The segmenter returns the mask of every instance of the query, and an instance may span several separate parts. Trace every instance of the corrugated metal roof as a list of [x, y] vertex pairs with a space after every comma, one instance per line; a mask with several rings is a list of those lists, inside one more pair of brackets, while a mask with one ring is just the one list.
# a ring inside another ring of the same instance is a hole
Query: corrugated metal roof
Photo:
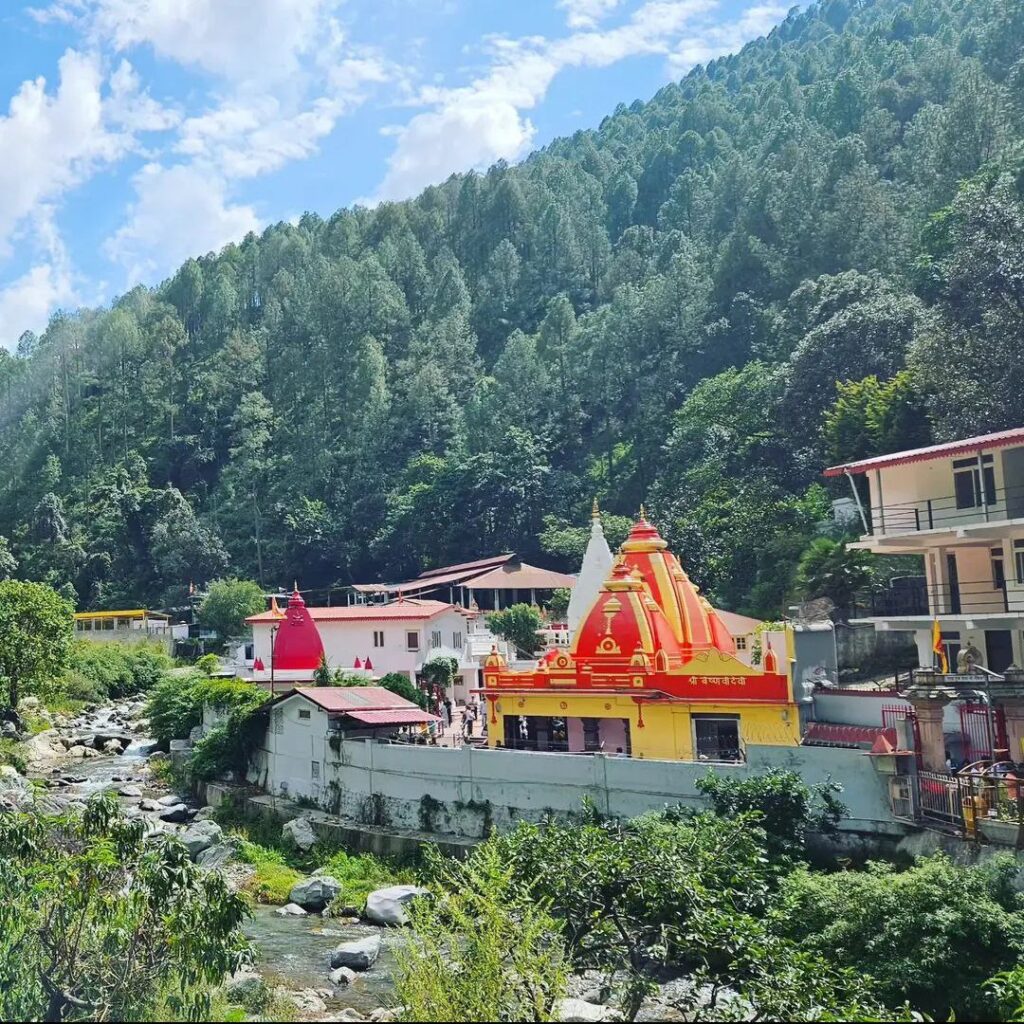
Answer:
[[470, 570], [485, 568], [506, 563], [514, 557], [514, 553], [503, 553], [478, 560], [446, 566], [422, 572], [418, 578], [424, 579], [440, 575], [445, 575]]
[[884, 731], [882, 727], [872, 727], [840, 724], [816, 721], [809, 723], [802, 741], [804, 745], [813, 745], [847, 747], [871, 747], [879, 736]]
[[354, 719], [368, 725], [401, 725], [427, 723], [440, 720], [437, 717], [419, 709], [400, 709], [398, 710], [355, 710], [347, 712], [346, 717]]
[[957, 441], [889, 454], [831, 467], [824, 471], [825, 477], [834, 477], [846, 474], [862, 474], [872, 470], [964, 454], [969, 454], [992, 448], [1004, 447], [1017, 443], [1024, 443], [1024, 427], [1021, 427]]
[[345, 687], [296, 687], [294, 692], [279, 699], [283, 700], [298, 693], [329, 713], [346, 713], [352, 711], [378, 711], [383, 710], [396, 711], [421, 710], [415, 704], [382, 687], [367, 686]]

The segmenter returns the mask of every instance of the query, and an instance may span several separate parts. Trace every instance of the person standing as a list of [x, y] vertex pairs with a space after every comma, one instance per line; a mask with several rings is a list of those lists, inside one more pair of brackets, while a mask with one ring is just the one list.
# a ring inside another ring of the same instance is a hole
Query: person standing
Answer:
[[475, 712], [472, 704], [467, 704], [463, 716], [463, 726], [464, 738], [468, 739], [472, 737], [473, 733], [473, 724], [475, 720]]
[[440, 733], [443, 737], [447, 728], [451, 725], [450, 710], [450, 702], [446, 700], [441, 702], [439, 707], [440, 727]]

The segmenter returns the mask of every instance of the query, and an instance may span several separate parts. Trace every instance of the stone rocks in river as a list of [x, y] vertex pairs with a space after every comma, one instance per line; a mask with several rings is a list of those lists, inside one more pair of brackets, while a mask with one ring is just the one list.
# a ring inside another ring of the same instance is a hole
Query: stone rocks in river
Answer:
[[297, 904], [308, 911], [319, 912], [326, 908], [341, 890], [341, 884], [331, 876], [315, 876], [296, 884], [289, 893], [289, 901]]
[[266, 1002], [268, 994], [266, 983], [262, 977], [254, 971], [244, 969], [231, 975], [224, 986], [224, 993], [230, 1001], [241, 1004], [248, 1009], [257, 1010]]
[[313, 828], [311, 820], [307, 817], [303, 816], [294, 819], [286, 823], [281, 830], [286, 840], [301, 851], [306, 851], [312, 848], [317, 841], [317, 836]]
[[159, 741], [151, 739], [139, 739], [134, 741], [133, 752], [140, 757], [148, 757], [159, 750], [160, 745]]
[[[306, 989], [295, 991], [279, 987], [273, 992], [277, 998], [291, 1003], [299, 1011], [304, 1014], [321, 1014], [326, 1012], [327, 1008], [324, 999], [316, 989]], [[327, 993], [328, 997], [333, 993]]]
[[65, 750], [56, 729], [48, 729], [33, 736], [23, 744], [20, 753], [25, 760], [31, 764], [47, 764], [64, 756]]
[[375, 924], [387, 926], [400, 926], [406, 924], [408, 919], [404, 906], [418, 896], [430, 895], [427, 889], [411, 885], [398, 885], [371, 892], [367, 898], [364, 913], [365, 918]]
[[181, 797], [175, 794], [170, 794], [160, 798], [156, 801], [160, 806], [172, 806], [183, 802]]
[[184, 823], [188, 818], [188, 809], [186, 805], [182, 803], [178, 803], [168, 806], [164, 806], [159, 813], [159, 818], [163, 821], [173, 823]]
[[204, 851], [219, 843], [222, 837], [222, 828], [214, 821], [210, 820], [194, 821], [184, 832], [181, 836], [182, 841], [188, 850], [190, 857], [194, 860]]
[[103, 751], [108, 754], [117, 755], [121, 754], [125, 748], [125, 745], [118, 739], [112, 738], [107, 740], [103, 744]]
[[139, 805], [142, 810], [147, 812], [158, 811], [162, 809], [162, 805], [157, 801], [153, 799], [144, 798]]
[[216, 814], [216, 808], [210, 805], [205, 805], [196, 812], [195, 817], [197, 821], [210, 819]]
[[366, 971], [375, 963], [380, 953], [382, 941], [380, 935], [372, 935], [363, 939], [341, 944], [332, 952], [330, 963], [332, 968], [347, 967], [355, 971]]
[[276, 909], [276, 914], [280, 916], [307, 916], [307, 911], [295, 903], [289, 903]]
[[82, 759], [85, 758], [86, 754], [89, 749], [82, 745], [75, 745], [67, 749], [67, 754], [69, 757]]
[[401, 1007], [390, 1008], [383, 1007], [373, 1010], [368, 1019], [375, 1024], [385, 1024], [398, 1021], [405, 1008]]
[[143, 796], [143, 792], [140, 787], [132, 785], [124, 785], [119, 788], [118, 793], [119, 796], [127, 798], [140, 798]]
[[23, 777], [12, 766], [4, 765], [0, 767], [0, 810], [6, 810], [17, 811], [35, 802], [35, 790], [31, 783]]
[[237, 847], [231, 843], [217, 843], [202, 850], [195, 859], [198, 866], [207, 870], [223, 870], [237, 855]]
[[329, 975], [329, 979], [334, 986], [341, 987], [346, 987], [357, 978], [357, 972], [348, 967], [341, 966], [331, 971]]
[[553, 1008], [555, 1020], [567, 1022], [582, 1022], [582, 1024], [596, 1024], [603, 1022], [622, 1021], [622, 1016], [618, 1011], [610, 1007], [573, 998], [565, 998], [558, 1001]]

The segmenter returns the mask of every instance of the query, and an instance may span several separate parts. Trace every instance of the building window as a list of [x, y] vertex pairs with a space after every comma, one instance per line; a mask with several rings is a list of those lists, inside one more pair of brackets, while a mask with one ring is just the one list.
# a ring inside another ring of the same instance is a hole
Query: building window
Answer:
[[1016, 540], [1014, 543], [1014, 558], [1016, 583], [1024, 585], [1024, 540]]
[[384, 645], [384, 632], [376, 629], [373, 633], [373, 646], [376, 648], [382, 648]]
[[950, 673], [955, 673], [957, 668], [957, 661], [961, 648], [961, 636], [959, 631], [941, 631], [941, 642], [946, 655]]
[[742, 760], [738, 715], [693, 715], [695, 750], [698, 760], [736, 762]]
[[412, 651], [418, 651], [420, 648], [420, 638], [418, 632], [407, 631], [407, 650]]
[[956, 504], [957, 509], [966, 509], [996, 504], [996, 492], [993, 456], [988, 455], [981, 458], [984, 483], [984, 496], [982, 492], [982, 475], [979, 471], [978, 460], [973, 458], [953, 461]]
[[741, 636], [736, 638], [735, 642], [737, 651], [747, 651], [747, 636]]
[[284, 716], [283, 709], [275, 709], [273, 713], [273, 732], [278, 735], [283, 734], [284, 730]]
[[991, 549], [991, 562], [993, 587], [996, 591], [1005, 589], [1006, 582], [1004, 560], [1004, 555], [1002, 547], [996, 547]]
[[319, 761], [311, 761], [311, 779], [319, 779], [320, 775], [320, 765]]
[[453, 649], [462, 651], [463, 647], [463, 636], [461, 631], [453, 631]]
[[311, 711], [308, 709], [299, 709], [298, 714], [299, 720], [311, 720]]
[[433, 630], [431, 633], [431, 648], [439, 648], [442, 644], [442, 634], [440, 630]]

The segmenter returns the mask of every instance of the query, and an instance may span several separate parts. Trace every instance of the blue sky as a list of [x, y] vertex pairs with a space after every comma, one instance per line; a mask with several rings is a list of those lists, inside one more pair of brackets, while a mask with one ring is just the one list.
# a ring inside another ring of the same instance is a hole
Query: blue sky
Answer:
[[341, 206], [405, 198], [457, 171], [520, 159], [552, 138], [595, 125], [619, 103], [647, 97], [697, 63], [736, 50], [783, 19], [789, 5], [773, 0], [0, 0], [0, 346], [13, 347], [23, 329], [42, 330], [54, 309], [106, 303], [136, 283], [156, 284], [190, 255], [199, 255], [306, 210], [328, 215]]

